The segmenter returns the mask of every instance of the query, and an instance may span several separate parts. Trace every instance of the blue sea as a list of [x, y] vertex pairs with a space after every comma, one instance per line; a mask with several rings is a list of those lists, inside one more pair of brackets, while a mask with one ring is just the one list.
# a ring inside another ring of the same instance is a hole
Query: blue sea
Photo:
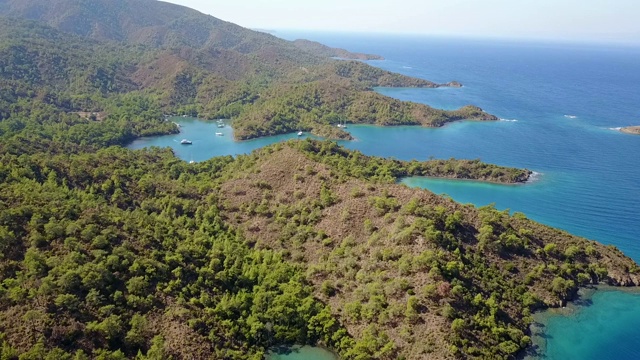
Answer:
[[[353, 51], [384, 55], [385, 60], [368, 62], [373, 66], [437, 82], [460, 81], [465, 87], [430, 89], [376, 89], [381, 93], [396, 98], [427, 104], [437, 108], [454, 109], [467, 104], [477, 105], [503, 119], [492, 123], [460, 122], [438, 129], [411, 127], [382, 128], [371, 126], [349, 126], [348, 130], [357, 138], [343, 145], [369, 154], [407, 160], [449, 157], [479, 159], [490, 163], [531, 169], [536, 172], [535, 180], [529, 184], [510, 186], [461, 181], [413, 178], [403, 180], [408, 185], [446, 194], [459, 202], [480, 205], [495, 203], [496, 207], [525, 213], [530, 218], [606, 244], [612, 244], [640, 263], [640, 136], [619, 133], [616, 128], [640, 124], [640, 48], [589, 44], [539, 43], [379, 35], [360, 35], [278, 32], [278, 36], [288, 39], [306, 38]], [[569, 314], [544, 316], [542, 359], [639, 359], [640, 352], [640, 297], [636, 292], [600, 291]], [[175, 138], [141, 140], [131, 147], [148, 146], [145, 141], [174, 146], [182, 158], [200, 160], [216, 155], [241, 153], [296, 134], [276, 138], [256, 140], [250, 143], [233, 143], [228, 135], [224, 140], [209, 137], [187, 149], [176, 145]]]

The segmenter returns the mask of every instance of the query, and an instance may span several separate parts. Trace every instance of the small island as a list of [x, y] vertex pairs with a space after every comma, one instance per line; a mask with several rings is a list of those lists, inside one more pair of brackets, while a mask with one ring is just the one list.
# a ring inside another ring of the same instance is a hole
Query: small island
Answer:
[[628, 127], [624, 127], [620, 129], [621, 132], [629, 134], [640, 135], [640, 126], [630, 126]]

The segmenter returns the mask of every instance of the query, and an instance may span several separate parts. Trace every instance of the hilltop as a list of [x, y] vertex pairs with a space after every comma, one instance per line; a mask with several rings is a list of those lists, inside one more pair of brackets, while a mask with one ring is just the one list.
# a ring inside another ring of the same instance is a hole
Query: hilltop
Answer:
[[373, 182], [379, 160], [318, 143], [304, 143], [299, 146], [281, 146], [260, 151], [245, 171], [238, 171], [221, 186], [221, 215], [240, 229], [256, 247], [284, 251], [294, 262], [303, 264], [316, 296], [331, 307], [332, 313], [359, 342], [356, 347], [373, 358], [503, 358], [529, 345], [528, 328], [532, 312], [541, 308], [563, 306], [574, 296], [579, 286], [600, 283], [628, 286], [640, 284], [639, 268], [619, 251], [531, 221], [520, 213], [512, 215], [489, 206], [480, 208], [459, 204], [428, 192], [378, 180]]
[[[498, 119], [476, 108], [464, 108], [456, 112], [433, 109], [425, 105], [398, 101], [377, 93], [372, 89], [379, 86], [404, 87], [460, 86], [457, 82], [439, 84], [388, 72], [357, 61], [334, 60], [330, 57], [373, 59], [375, 55], [357, 54], [307, 41], [290, 42], [265, 33], [250, 30], [181, 6], [150, 0], [83, 1], [59, 0], [44, 3], [34, 0], [1, 0], [0, 5], [0, 48], [3, 64], [0, 80], [6, 89], [17, 89], [4, 97], [45, 101], [66, 112], [103, 112], [108, 116], [108, 100], [123, 94], [136, 94], [154, 103], [165, 113], [178, 113], [207, 118], [232, 117], [238, 140], [302, 130], [334, 138], [348, 138], [348, 134], [330, 125], [341, 121], [387, 125], [402, 124], [436, 126], [461, 119], [494, 120]], [[283, 93], [289, 98], [283, 101]]]
[[0, 350], [10, 358], [135, 358], [261, 358], [268, 347], [281, 344], [325, 344], [347, 359], [396, 359], [507, 358], [530, 344], [528, 329], [532, 311], [549, 306], [558, 306], [571, 299], [578, 287], [591, 284], [638, 285], [638, 267], [619, 251], [530, 221], [523, 215], [459, 204], [443, 197], [397, 184], [398, 176], [439, 173], [448, 167], [475, 177], [484, 172], [516, 181], [522, 171], [473, 163], [405, 162], [370, 157], [338, 147], [335, 143], [305, 140], [273, 145], [245, 156], [216, 158], [193, 165], [180, 160], [166, 149], [131, 151], [117, 147], [75, 154], [0, 154]]

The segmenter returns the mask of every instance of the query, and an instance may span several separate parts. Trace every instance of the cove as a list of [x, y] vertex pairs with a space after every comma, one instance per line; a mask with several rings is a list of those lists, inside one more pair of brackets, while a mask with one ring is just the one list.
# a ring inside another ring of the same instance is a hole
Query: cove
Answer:
[[565, 308], [549, 310], [533, 315], [537, 324], [533, 326], [533, 338], [534, 348], [538, 354], [525, 355], [524, 360], [543, 359], [555, 360], [570, 359], [597, 359], [602, 360], [637, 359], [640, 345], [640, 337], [635, 326], [640, 322], [640, 292], [636, 290], [624, 290], [602, 287], [595, 291], [588, 291], [586, 295], [575, 304], [571, 303]]
[[[300, 137], [295, 133], [273, 136], [244, 141], [233, 141], [233, 131], [228, 122], [224, 121], [224, 128], [219, 128], [216, 120], [204, 120], [191, 117], [174, 117], [167, 120], [180, 124], [180, 133], [168, 135], [140, 138], [133, 141], [127, 148], [132, 149], [138, 149], [155, 146], [160, 147], [170, 147], [177, 156], [186, 161], [204, 161], [214, 157], [220, 156], [246, 154], [252, 151], [271, 144], [291, 139], [304, 138], [311, 135], [304, 135]], [[184, 145], [180, 143], [183, 138], [192, 141], [192, 145]], [[215, 135], [220, 132], [222, 136]]]

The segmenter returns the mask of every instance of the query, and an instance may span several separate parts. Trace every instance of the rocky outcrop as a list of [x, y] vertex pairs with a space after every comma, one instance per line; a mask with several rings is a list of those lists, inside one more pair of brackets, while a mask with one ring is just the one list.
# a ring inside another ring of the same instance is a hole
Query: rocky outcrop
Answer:
[[620, 271], [610, 271], [608, 275], [607, 282], [609, 285], [623, 287], [640, 286], [640, 275], [638, 274], [625, 273]]
[[463, 87], [463, 84], [457, 81], [452, 81], [444, 84], [442, 84], [439, 86], [446, 87], [450, 87], [459, 88]]
[[526, 169], [524, 169], [525, 172], [514, 179], [514, 183], [525, 183], [530, 180], [532, 173], [533, 175], [533, 171]]
[[640, 126], [630, 126], [628, 127], [624, 127], [620, 129], [621, 132], [631, 134], [640, 135]]

